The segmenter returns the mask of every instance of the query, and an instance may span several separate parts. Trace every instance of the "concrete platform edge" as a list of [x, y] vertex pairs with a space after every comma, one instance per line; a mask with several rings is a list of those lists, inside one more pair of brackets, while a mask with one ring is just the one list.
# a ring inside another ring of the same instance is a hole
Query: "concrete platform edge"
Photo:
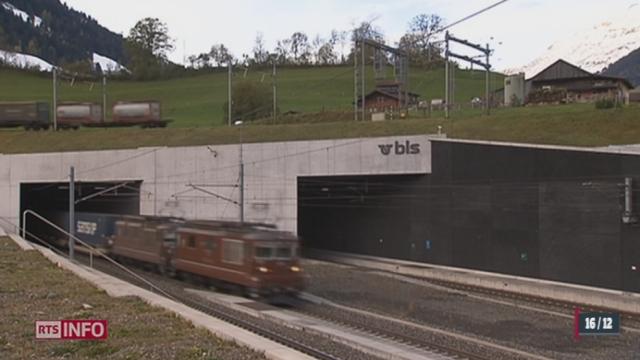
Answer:
[[16, 234], [9, 237], [20, 246], [20, 241], [32, 247], [30, 250], [37, 250], [50, 261], [60, 267], [91, 283], [98, 288], [103, 290], [113, 297], [135, 296], [152, 306], [157, 306], [174, 313], [198, 327], [205, 328], [214, 335], [225, 341], [230, 341], [263, 353], [268, 358], [274, 360], [291, 360], [296, 359], [307, 360], [312, 358], [304, 354], [230, 324], [222, 321], [182, 304], [153, 293], [96, 270], [72, 262], [43, 247], [37, 246], [32, 246]]
[[23, 250], [26, 251], [30, 251], [35, 250], [33, 246], [28, 242], [22, 239], [20, 236], [12, 234], [7, 235]]
[[356, 254], [349, 254], [319, 250], [311, 250], [312, 258], [336, 262], [347, 265], [376, 269], [399, 274], [452, 282], [459, 284], [479, 287], [488, 289], [512, 292], [527, 295], [586, 305], [629, 313], [640, 314], [640, 294], [630, 293], [614, 290], [529, 278], [444, 266]]

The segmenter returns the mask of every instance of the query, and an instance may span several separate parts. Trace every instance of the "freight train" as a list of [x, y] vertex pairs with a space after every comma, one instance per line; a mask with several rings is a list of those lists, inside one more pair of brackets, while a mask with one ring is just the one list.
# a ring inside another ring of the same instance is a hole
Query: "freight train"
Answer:
[[[76, 235], [79, 239], [124, 263], [129, 263], [155, 270], [167, 276], [187, 279], [208, 285], [224, 288], [233, 287], [240, 288], [250, 297], [296, 296], [304, 287], [304, 278], [299, 261], [298, 250], [299, 242], [296, 236], [288, 232], [278, 231], [274, 227], [264, 224], [190, 220], [163, 217], [78, 213], [76, 217]], [[68, 213], [59, 213], [54, 220], [62, 225], [68, 224]]]
[[[117, 102], [112, 109], [112, 116], [110, 120], [104, 118], [102, 105], [97, 104], [72, 102], [59, 104], [56, 109], [56, 126], [60, 129], [77, 129], [82, 126], [87, 127], [106, 127], [139, 126], [144, 128], [153, 127], [166, 127], [170, 120], [162, 119], [161, 104], [157, 101]], [[23, 127], [27, 130], [33, 130], [48, 129], [54, 125], [50, 112], [50, 105], [45, 102], [0, 102], [0, 127]]]

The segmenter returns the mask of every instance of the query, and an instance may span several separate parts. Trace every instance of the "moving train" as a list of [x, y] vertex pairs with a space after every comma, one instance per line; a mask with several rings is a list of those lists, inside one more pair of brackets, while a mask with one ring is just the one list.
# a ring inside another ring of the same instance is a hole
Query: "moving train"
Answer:
[[[240, 288], [251, 297], [270, 297], [278, 295], [296, 296], [304, 287], [304, 278], [299, 261], [298, 250], [299, 242], [296, 236], [288, 232], [278, 231], [272, 226], [264, 224], [211, 221], [199, 221], [164, 217], [77, 213], [76, 218], [76, 236], [83, 241], [101, 250], [119, 261], [153, 269], [167, 276], [187, 279], [221, 288], [230, 287]], [[60, 213], [55, 220], [61, 224], [68, 223], [68, 214]]]
[[[56, 108], [56, 121], [58, 129], [77, 129], [82, 126], [89, 127], [117, 127], [124, 126], [159, 127], [166, 127], [170, 120], [162, 119], [161, 104], [157, 101], [151, 100], [147, 101], [123, 102], [115, 103], [112, 109], [112, 117], [109, 121], [104, 119], [102, 105], [91, 103], [70, 102], [58, 104]], [[45, 102], [0, 102], [0, 127], [23, 127], [27, 130], [44, 130], [54, 127], [49, 104]]]

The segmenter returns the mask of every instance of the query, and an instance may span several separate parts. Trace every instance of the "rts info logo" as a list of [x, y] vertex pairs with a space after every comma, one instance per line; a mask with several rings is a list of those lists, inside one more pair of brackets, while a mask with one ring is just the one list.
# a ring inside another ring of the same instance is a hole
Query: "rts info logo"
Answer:
[[107, 320], [62, 320], [58, 321], [35, 321], [35, 338], [39, 340], [106, 340], [108, 336], [108, 324]]

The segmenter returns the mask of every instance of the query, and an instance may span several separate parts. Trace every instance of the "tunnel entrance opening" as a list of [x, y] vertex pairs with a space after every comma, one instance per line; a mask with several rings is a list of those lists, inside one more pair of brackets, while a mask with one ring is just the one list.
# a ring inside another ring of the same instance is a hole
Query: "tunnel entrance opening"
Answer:
[[[75, 182], [76, 213], [134, 214], [140, 214], [140, 191], [141, 181], [134, 181], [116, 182]], [[68, 231], [69, 193], [69, 183], [21, 183], [20, 188], [20, 227], [24, 226], [22, 216], [25, 210], [31, 210], [48, 219]], [[50, 242], [66, 237], [63, 234], [33, 216], [28, 216], [26, 223], [27, 239], [40, 243], [37, 238]]]
[[387, 175], [381, 176], [309, 177], [298, 178], [298, 232], [302, 240], [303, 253], [314, 249], [363, 254], [377, 256], [421, 260], [425, 260], [424, 237], [426, 213], [426, 202], [420, 194], [423, 187], [424, 175]]

